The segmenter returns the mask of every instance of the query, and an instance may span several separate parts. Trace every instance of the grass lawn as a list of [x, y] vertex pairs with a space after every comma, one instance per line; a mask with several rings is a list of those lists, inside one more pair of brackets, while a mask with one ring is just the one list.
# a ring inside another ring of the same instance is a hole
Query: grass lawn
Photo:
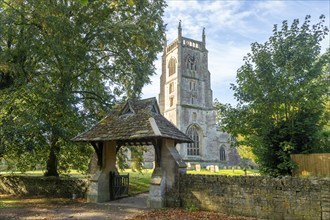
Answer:
[[[196, 174], [213, 175], [220, 175], [237, 176], [241, 176], [245, 175], [245, 172], [242, 170], [234, 169], [236, 170], [228, 169], [220, 169], [219, 172], [211, 172], [205, 169], [202, 169], [202, 170], [198, 172], [194, 170], [189, 170], [188, 169], [187, 174]], [[247, 175], [255, 176], [259, 176], [260, 174], [258, 170], [247, 170]]]
[[[24, 173], [16, 171], [2, 171], [1, 170], [0, 175], [12, 175], [25, 176], [23, 175], [30, 176], [43, 176], [45, 172], [45, 170], [36, 170], [32, 171], [28, 171]], [[76, 170], [70, 170], [68, 173], [60, 174], [60, 177], [65, 177], [82, 178], [87, 178], [91, 175], [86, 175], [82, 174]]]
[[138, 194], [144, 192], [149, 192], [150, 180], [152, 173], [153, 169], [145, 169], [141, 171], [143, 172], [132, 172], [132, 170], [131, 169], [127, 169], [124, 171], [119, 173], [121, 174], [125, 174], [129, 173], [129, 195], [133, 195]]

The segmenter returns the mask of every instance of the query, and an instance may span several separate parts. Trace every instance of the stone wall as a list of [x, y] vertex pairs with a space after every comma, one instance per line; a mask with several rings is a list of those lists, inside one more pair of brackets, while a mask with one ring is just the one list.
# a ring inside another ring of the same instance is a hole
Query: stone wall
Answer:
[[330, 219], [330, 179], [317, 179], [290, 177], [275, 178], [267, 177], [252, 177], [246, 176], [233, 177], [213, 175], [180, 175], [180, 191], [181, 205], [187, 208], [196, 207], [203, 210], [208, 210], [226, 213], [234, 215], [238, 215], [268, 219]]
[[88, 189], [89, 183], [88, 179], [64, 178], [49, 177], [31, 176], [0, 176], [0, 194], [28, 195], [38, 195], [54, 197], [62, 197], [71, 198], [75, 193], [77, 197], [85, 197]]

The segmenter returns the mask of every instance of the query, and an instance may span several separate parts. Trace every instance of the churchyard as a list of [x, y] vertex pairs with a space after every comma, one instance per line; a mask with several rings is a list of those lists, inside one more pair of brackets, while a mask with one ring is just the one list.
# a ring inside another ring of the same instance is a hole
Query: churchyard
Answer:
[[[108, 1], [104, 0], [54, 1], [0, 0], [0, 211], [0, 219], [190, 219], [280, 219], [299, 220], [330, 219], [330, 132], [329, 65], [330, 51], [323, 46], [329, 39], [328, 18], [322, 14], [318, 15], [319, 21], [313, 25], [315, 15], [306, 14], [303, 21], [287, 15], [281, 25], [275, 24], [272, 29], [268, 8], [276, 9], [276, 22], [286, 10], [275, 5], [261, 7], [253, 1], [236, 1], [227, 13], [213, 6], [226, 1], [214, 1], [210, 7], [208, 1], [195, 1], [198, 7], [187, 7], [193, 18], [193, 23], [186, 17], [176, 16], [169, 24], [171, 36], [166, 36], [166, 4], [177, 1]], [[142, 169], [140, 173], [122, 169], [132, 160], [143, 167], [143, 150], [141, 146], [151, 146], [150, 162], [152, 169]], [[143, 97], [145, 86], [153, 81], [152, 76], [159, 74], [159, 90], [149, 98]], [[195, 8], [216, 8], [213, 13], [234, 28], [196, 12]], [[223, 99], [229, 92], [217, 90], [229, 83], [236, 105]], [[199, 39], [185, 32], [192, 32], [189, 23], [200, 29]], [[235, 81], [222, 78], [230, 69], [237, 75]], [[238, 18], [247, 20], [255, 14], [259, 15], [247, 27], [248, 22], [235, 22]], [[238, 66], [226, 67], [231, 62], [224, 57], [242, 61]], [[241, 50], [240, 59], [236, 56], [237, 52], [224, 51], [226, 44], [236, 51]], [[159, 73], [156, 63], [159, 53], [163, 53]], [[257, 25], [257, 20], [269, 20], [268, 27]], [[266, 42], [253, 42], [266, 39], [266, 30], [272, 33]], [[328, 16], [327, 4], [309, 8], [323, 8]], [[232, 35], [231, 29], [243, 31], [238, 35]], [[299, 1], [294, 4], [294, 11], [299, 11]], [[178, 24], [176, 31], [172, 26], [175, 19]], [[214, 32], [219, 24], [222, 32]], [[198, 22], [202, 16], [205, 23]], [[250, 44], [251, 51], [245, 51]], [[253, 39], [262, 35], [262, 39]]]
[[[170, 208], [162, 210], [147, 210], [141, 209], [131, 213], [124, 210], [119, 211], [115, 209], [109, 211], [109, 206], [98, 204], [93, 205], [86, 202], [86, 198], [79, 197], [71, 198], [66, 195], [58, 197], [41, 195], [37, 196], [33, 195], [26, 196], [22, 195], [15, 195], [1, 194], [1, 186], [0, 188], [0, 212], [1, 210], [0, 218], [15, 218], [26, 217], [50, 219], [55, 217], [62, 219], [71, 218], [78, 219], [88, 215], [96, 219], [124, 219], [124, 217], [131, 217], [128, 219], [177, 219], [190, 217], [188, 219], [235, 219], [253, 219], [236, 216], [231, 216], [217, 212], [203, 211], [192, 205], [179, 209], [174, 209]], [[152, 169], [144, 169], [139, 172], [134, 172], [130, 169], [125, 169], [119, 174], [129, 174], [130, 179], [129, 188], [129, 198], [145, 193], [149, 191]], [[219, 170], [219, 172], [212, 172], [206, 168], [199, 171], [193, 170], [187, 172], [191, 174], [222, 175], [244, 175], [244, 171], [239, 169]], [[39, 170], [35, 171], [29, 171], [25, 173], [4, 171], [0, 171], [0, 177], [13, 176], [39, 178], [43, 178], [44, 171]], [[90, 175], [84, 175], [72, 169], [69, 173], [61, 174], [60, 178], [77, 179], [75, 180], [90, 178]], [[249, 174], [258, 175], [258, 170], [249, 171]], [[4, 182], [0, 181], [0, 185]], [[113, 204], [113, 206], [118, 205], [119, 204]], [[87, 214], [87, 209], [89, 210]]]
[[[120, 174], [129, 174], [130, 181], [129, 184], [129, 195], [132, 196], [141, 193], [149, 191], [149, 184], [153, 169], [143, 169], [139, 172], [140, 171], [134, 171], [134, 172], [130, 169], [126, 169], [121, 171], [120, 170]], [[199, 170], [191, 169], [187, 171], [187, 174], [204, 175], [222, 175], [235, 176], [239, 176], [246, 175], [242, 169], [221, 169], [216, 172], [204, 168]], [[0, 176], [21, 176], [42, 177], [45, 171], [42, 170], [38, 170], [34, 171], [28, 171], [24, 173], [11, 171], [0, 171]], [[83, 179], [90, 178], [90, 175], [82, 174], [75, 170], [71, 170], [69, 173], [61, 174], [61, 177], [66, 177], [70, 178]], [[257, 176], [261, 174], [256, 170], [248, 170], [247, 173], [248, 175]], [[11, 204], [16, 202], [10, 202]]]
[[[134, 219], [163, 219], [167, 216], [192, 216], [192, 219], [203, 219], [206, 215], [211, 219], [218, 219], [220, 215], [222, 219], [253, 219], [238, 216], [253, 216], [256, 212], [262, 220], [272, 216], [276, 219], [297, 219], [301, 218], [312, 219], [327, 219], [329, 213], [327, 207], [329, 207], [329, 179], [311, 178], [284, 177], [274, 178], [260, 175], [257, 170], [248, 170], [247, 177], [242, 169], [221, 169], [217, 172], [212, 172], [210, 166], [208, 169], [204, 168], [199, 171], [193, 170], [188, 170], [186, 175], [181, 176], [180, 183], [182, 207], [173, 209], [169, 208], [151, 211], [145, 210], [136, 211]], [[83, 195], [79, 193], [73, 198], [72, 194], [66, 194], [68, 189], [73, 186], [79, 186], [81, 191], [85, 191], [87, 186], [81, 180], [90, 176], [81, 174], [73, 170], [69, 173], [63, 174], [56, 180], [49, 177], [43, 177], [43, 170], [26, 172], [25, 174], [4, 172], [0, 172], [0, 208], [3, 215], [9, 216], [13, 213], [20, 213], [24, 215], [28, 213], [36, 213], [40, 216], [52, 217], [54, 211], [64, 218], [76, 215], [71, 213], [79, 212], [84, 216], [87, 208], [91, 209], [89, 213], [97, 216], [102, 212], [103, 217], [116, 213], [118, 210], [109, 211], [109, 206], [87, 203]], [[152, 169], [145, 169], [140, 172], [133, 172], [128, 169], [120, 173], [125, 174], [129, 173], [130, 182], [129, 199], [149, 191]], [[19, 188], [12, 184], [22, 185], [25, 180], [25, 189], [36, 187], [30, 187], [41, 179], [45, 182], [38, 185], [49, 184], [41, 188], [46, 190], [44, 195], [40, 194], [28, 195], [4, 195], [3, 188], [11, 177], [12, 179], [9, 186]], [[221, 213], [230, 213], [237, 217], [230, 217]], [[37, 213], [38, 208], [43, 210], [43, 214]], [[60, 194], [52, 193], [52, 188]], [[29, 210], [23, 214], [22, 210]], [[52, 194], [47, 196], [47, 192]], [[63, 209], [64, 214], [60, 214]], [[101, 217], [98, 219], [107, 219]]]

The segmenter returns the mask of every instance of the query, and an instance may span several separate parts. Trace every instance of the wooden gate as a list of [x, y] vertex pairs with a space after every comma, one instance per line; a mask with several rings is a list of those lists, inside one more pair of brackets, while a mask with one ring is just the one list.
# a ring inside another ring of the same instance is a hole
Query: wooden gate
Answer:
[[125, 175], [119, 175], [112, 171], [111, 173], [110, 171], [110, 200], [116, 200], [116, 199], [128, 196], [129, 180], [129, 174]]

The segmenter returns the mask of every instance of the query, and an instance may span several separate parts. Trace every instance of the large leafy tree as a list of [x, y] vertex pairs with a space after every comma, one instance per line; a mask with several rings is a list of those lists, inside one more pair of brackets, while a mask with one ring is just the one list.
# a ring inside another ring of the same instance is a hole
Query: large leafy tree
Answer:
[[66, 169], [81, 164], [83, 160], [87, 161], [90, 155], [88, 148], [73, 144], [70, 139], [102, 117], [118, 99], [133, 98], [139, 96], [144, 85], [150, 82], [149, 78], [154, 72], [153, 62], [156, 58], [157, 53], [161, 51], [164, 38], [164, 28], [162, 17], [165, 4], [160, 0], [123, 1], [96, 0], [92, 1], [58, 0], [41, 1], [37, 0], [0, 0], [0, 153], [9, 160], [14, 160], [17, 166], [23, 169], [35, 164], [47, 164], [45, 176], [58, 176], [58, 169]]
[[304, 23], [299, 26], [299, 20], [294, 20], [290, 26], [286, 20], [279, 29], [275, 24], [272, 35], [268, 41], [262, 44], [258, 43], [252, 43], [251, 52], [244, 57], [244, 64], [237, 72], [236, 84], [232, 85], [235, 97], [239, 103], [236, 108], [222, 108], [222, 112], [225, 116], [222, 121], [227, 131], [237, 136], [241, 134], [242, 140], [239, 144], [252, 147], [254, 153], [257, 157], [257, 161], [261, 166], [264, 172], [271, 175], [284, 175], [291, 174], [295, 164], [290, 160], [290, 153], [302, 153], [315, 152], [319, 134], [324, 126], [325, 120], [321, 120], [325, 111], [325, 104], [328, 98], [329, 86], [329, 73], [330, 51], [320, 54], [321, 48], [320, 43], [328, 33], [328, 29], [324, 24], [324, 16], [320, 16], [320, 21], [314, 25], [310, 26], [310, 16], [306, 16]]

